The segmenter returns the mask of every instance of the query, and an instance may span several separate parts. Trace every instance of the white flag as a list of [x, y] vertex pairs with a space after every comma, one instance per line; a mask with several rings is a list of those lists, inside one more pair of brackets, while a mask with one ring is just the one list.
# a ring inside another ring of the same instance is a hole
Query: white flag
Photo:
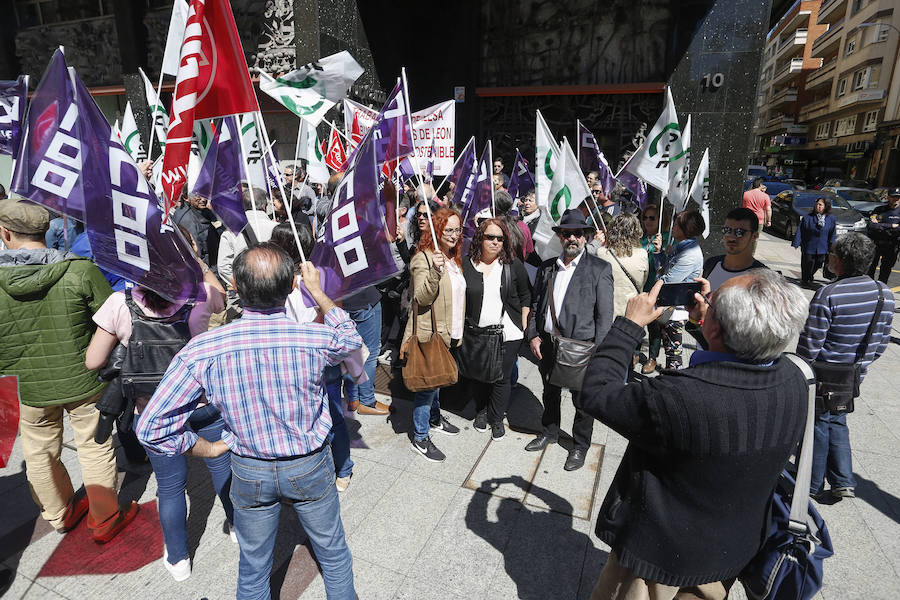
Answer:
[[559, 145], [555, 140], [539, 110], [536, 113], [536, 158], [534, 167], [535, 175], [536, 197], [537, 202], [542, 211], [547, 206], [550, 193], [551, 182], [559, 159]]
[[705, 229], [702, 237], [707, 238], [710, 232], [709, 201], [709, 156], [707, 148], [704, 152], [694, 177], [689, 196], [699, 207], [700, 214], [703, 216], [705, 223]]
[[187, 19], [188, 19], [188, 4], [183, 0], [175, 0], [169, 25], [162, 65], [162, 73], [174, 76], [177, 76], [180, 63], [180, 57]]
[[126, 150], [136, 163], [147, 159], [147, 153], [141, 139], [139, 130], [137, 126], [132, 107], [129, 100], [126, 105], [121, 127], [121, 134], [122, 142]]
[[545, 259], [559, 255], [562, 250], [561, 243], [552, 228], [558, 224], [566, 210], [578, 207], [591, 192], [582, 173], [574, 153], [565, 137], [560, 150], [560, 159], [553, 174], [550, 186], [549, 199], [546, 206], [541, 208], [542, 212], [533, 238], [538, 254]]
[[364, 71], [347, 51], [341, 51], [295, 70], [276, 79], [260, 71], [260, 89], [269, 95], [299, 117], [316, 126], [324, 117], [326, 112], [345, 96], [349, 88]]
[[255, 120], [252, 114], [245, 114], [240, 117], [240, 129], [242, 140], [242, 146], [246, 154], [244, 158], [245, 162], [245, 176], [249, 179], [248, 183], [254, 187], [263, 190], [267, 190], [266, 166], [263, 157], [263, 145], [261, 141]]
[[120, 127], [118, 119], [116, 119], [112, 127], [114, 133], [119, 139], [121, 141], [122, 136]]
[[676, 213], [684, 210], [689, 197], [688, 193], [690, 162], [691, 119], [689, 115], [681, 136], [681, 152], [671, 157], [669, 165], [671, 176], [668, 193], [668, 200], [673, 206]]
[[681, 153], [681, 134], [671, 90], [667, 88], [666, 103], [662, 113], [641, 146], [629, 160], [626, 169], [630, 172], [664, 193], [668, 191], [670, 177], [669, 172], [669, 165], [670, 157], [675, 156]]
[[167, 134], [167, 126], [169, 119], [167, 112], [151, 83], [141, 68], [138, 69], [143, 81], [147, 102], [155, 130], [160, 149], [164, 151]]
[[308, 179], [308, 183], [317, 183], [326, 184], [330, 176], [330, 172], [324, 160], [316, 129], [305, 120], [301, 120], [300, 147], [300, 153], [298, 157], [306, 161], [306, 170]]

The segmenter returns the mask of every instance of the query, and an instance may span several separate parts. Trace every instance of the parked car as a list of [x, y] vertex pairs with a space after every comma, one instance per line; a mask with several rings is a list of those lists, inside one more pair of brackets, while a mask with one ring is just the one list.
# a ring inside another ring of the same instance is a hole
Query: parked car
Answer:
[[768, 175], [768, 171], [765, 166], [757, 165], [749, 165], [747, 171], [747, 178], [751, 179], [757, 177], [764, 177]]
[[800, 179], [789, 178], [782, 180], [786, 183], [793, 185], [795, 189], [800, 190], [806, 190], [808, 186], [805, 181]]
[[850, 187], [867, 189], [871, 189], [873, 187], [865, 180], [834, 178], [826, 181], [822, 187], [822, 188], [831, 187]]
[[875, 208], [885, 204], [874, 191], [867, 189], [847, 187], [837, 187], [835, 188], [826, 188], [826, 190], [837, 194], [846, 200], [853, 208], [859, 212], [866, 218], [870, 217]]
[[793, 240], [802, 216], [808, 214], [812, 209], [817, 199], [821, 197], [829, 198], [833, 207], [831, 213], [835, 216], [836, 224], [836, 235], [842, 235], [851, 231], [864, 232], [866, 228], [866, 221], [862, 214], [851, 207], [847, 200], [832, 192], [822, 190], [818, 191], [811, 191], [787, 190], [777, 195], [772, 202], [772, 229], [779, 231], [787, 240]]
[[[793, 183], [772, 179], [766, 179], [763, 183], [765, 187], [765, 191], [771, 198], [784, 191], [798, 189]], [[744, 186], [744, 191], [748, 191], [752, 184], [753, 180], [746, 180]]]

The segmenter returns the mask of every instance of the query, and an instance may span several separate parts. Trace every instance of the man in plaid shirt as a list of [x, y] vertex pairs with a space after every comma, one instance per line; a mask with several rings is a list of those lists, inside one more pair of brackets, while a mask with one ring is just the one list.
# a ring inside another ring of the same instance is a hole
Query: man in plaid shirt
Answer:
[[[201, 456], [216, 456], [232, 451], [231, 499], [234, 505], [234, 521], [240, 549], [237, 598], [269, 598], [269, 576], [282, 499], [292, 503], [322, 567], [328, 598], [355, 598], [351, 559], [340, 516], [332, 456], [325, 442], [332, 424], [324, 389], [323, 373], [327, 366], [338, 364], [363, 344], [352, 319], [322, 292], [317, 269], [308, 262], [301, 265], [303, 282], [324, 315], [324, 324], [295, 322], [286, 316], [284, 304], [295, 283], [293, 262], [283, 250], [267, 242], [244, 251], [233, 261], [234, 283], [245, 306], [242, 319], [194, 337], [175, 357], [139, 420], [136, 433], [149, 452], [171, 455], [188, 452]], [[221, 441], [207, 442], [187, 426], [187, 419], [204, 396], [219, 410], [226, 424]]]

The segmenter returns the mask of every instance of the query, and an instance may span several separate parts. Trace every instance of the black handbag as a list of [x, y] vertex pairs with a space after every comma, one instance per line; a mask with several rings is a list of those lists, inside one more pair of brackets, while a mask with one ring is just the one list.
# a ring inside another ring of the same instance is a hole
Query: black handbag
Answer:
[[862, 368], [862, 361], [867, 351], [870, 340], [884, 304], [884, 295], [879, 285], [879, 297], [873, 317], [858, 349], [853, 363], [835, 363], [818, 360], [812, 361], [812, 367], [816, 375], [816, 410], [820, 413], [827, 411], [837, 415], [855, 411], [855, 398], [859, 396]]
[[[597, 345], [592, 341], [579, 340], [562, 336], [557, 333], [551, 336], [554, 344], [554, 361], [548, 379], [550, 384], [561, 387], [565, 387], [572, 391], [580, 391], [582, 386], [587, 367]], [[547, 287], [549, 295], [551, 318], [555, 332], [560, 331], [556, 313], [553, 291], [555, 280], [555, 271]]]
[[[467, 322], [457, 358], [460, 374], [466, 378], [485, 383], [496, 383], [504, 377], [502, 369], [504, 356], [503, 341], [503, 324], [498, 324], [481, 327]], [[509, 265], [502, 265], [504, 282], [509, 290], [510, 283]], [[501, 323], [505, 314], [505, 307], [501, 312]]]

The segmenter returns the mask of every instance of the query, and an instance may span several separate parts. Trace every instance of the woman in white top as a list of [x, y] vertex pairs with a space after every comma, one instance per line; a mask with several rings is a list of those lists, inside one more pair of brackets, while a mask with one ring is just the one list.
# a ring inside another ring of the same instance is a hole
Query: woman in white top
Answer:
[[[504, 421], [511, 391], [510, 377], [523, 339], [531, 302], [530, 284], [524, 265], [514, 254], [511, 247], [509, 231], [504, 220], [492, 218], [481, 222], [469, 246], [469, 257], [463, 261], [463, 273], [466, 283], [466, 336], [475, 335], [493, 326], [502, 328], [503, 349], [499, 379], [490, 383], [468, 379], [476, 404], [475, 430], [486, 431], [490, 425], [493, 440], [500, 440], [505, 434]], [[465, 343], [459, 353], [467, 352]], [[483, 357], [474, 357], [476, 361]]]

